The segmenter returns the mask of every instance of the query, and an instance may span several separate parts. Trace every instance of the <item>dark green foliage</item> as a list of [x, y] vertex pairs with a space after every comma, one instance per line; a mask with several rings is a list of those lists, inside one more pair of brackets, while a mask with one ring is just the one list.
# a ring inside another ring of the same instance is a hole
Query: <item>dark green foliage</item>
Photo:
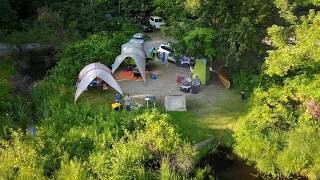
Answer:
[[[228, 68], [228, 71], [235, 72], [240, 68], [246, 68], [243, 70], [251, 72], [250, 71], [249, 67], [243, 66], [249, 62], [255, 67], [259, 62], [262, 48], [261, 39], [263, 39], [266, 33], [265, 27], [269, 25], [273, 15], [274, 7], [272, 7], [271, 1], [257, 1], [253, 2], [245, 1], [221, 1], [217, 2], [209, 1], [189, 0], [191, 1], [171, 1], [172, 7], [167, 7], [170, 3], [161, 5], [159, 1], [155, 1], [159, 7], [165, 6], [168, 17], [172, 26], [165, 30], [179, 39], [185, 39], [192, 32], [198, 31], [197, 29], [205, 28], [213, 32], [214, 39], [210, 42], [196, 41], [192, 43], [198, 43], [198, 47], [204, 47], [203, 51], [215, 52], [209, 55], [202, 52], [194, 52], [186, 46], [180, 50], [183, 53], [188, 53], [192, 55], [196, 54], [198, 57], [200, 53], [207, 58], [217, 62], [223, 66]], [[253, 56], [252, 61], [243, 62], [248, 55]], [[181, 44], [189, 43], [184, 41], [180, 41]], [[179, 15], [170, 15], [176, 13], [179, 12]]]
[[259, 75], [249, 71], [249, 72], [245, 70], [240, 70], [239, 72], [232, 75], [232, 79], [235, 87], [240, 89], [240, 90], [245, 92], [245, 93], [249, 94], [257, 87], [258, 87], [261, 82], [261, 75]]
[[17, 24], [17, 18], [16, 11], [14, 11], [10, 5], [10, 4], [9, 0], [1, 0], [0, 3], [0, 33], [4, 33], [5, 34], [13, 30]]
[[96, 62], [100, 62], [109, 66], [113, 63], [116, 56], [120, 54], [121, 45], [127, 41], [130, 34], [116, 33], [111, 34], [105, 33], [98, 33], [100, 34], [93, 35], [89, 37], [85, 40], [79, 41], [72, 43], [65, 48], [59, 56], [57, 65], [54, 70], [51, 76], [57, 84], [65, 84], [69, 85], [77, 81], [77, 75], [84, 66], [88, 64]]
[[16, 72], [13, 59], [9, 56], [4, 56], [6, 57], [1, 57], [0, 66], [0, 97], [2, 101], [0, 102], [6, 101], [4, 100], [10, 99], [10, 93], [12, 92], [13, 88], [10, 81], [11, 76], [13, 76]]
[[121, 14], [124, 14], [128, 16], [129, 17], [138, 16], [136, 15], [146, 16], [151, 12], [154, 10], [152, 5], [152, 1], [148, 0], [137, 0], [133, 1], [129, 0], [123, 0], [119, 2], [120, 4], [120, 8]]
[[16, 72], [14, 65], [13, 58], [12, 60], [11, 56], [2, 57], [2, 58], [0, 62], [0, 123], [0, 137], [6, 137], [9, 130], [9, 128], [14, 128], [18, 126], [14, 117], [14, 113], [12, 112], [13, 108], [14, 96], [12, 96], [13, 88], [14, 90], [13, 86], [11, 82], [11, 78]]
[[216, 51], [213, 47], [215, 38], [216, 38], [214, 30], [207, 28], [197, 28], [194, 30], [189, 32], [183, 39], [183, 44], [185, 44], [187, 51], [186, 53], [191, 56], [198, 57], [204, 56], [210, 59], [211, 59], [215, 56], [216, 52]]

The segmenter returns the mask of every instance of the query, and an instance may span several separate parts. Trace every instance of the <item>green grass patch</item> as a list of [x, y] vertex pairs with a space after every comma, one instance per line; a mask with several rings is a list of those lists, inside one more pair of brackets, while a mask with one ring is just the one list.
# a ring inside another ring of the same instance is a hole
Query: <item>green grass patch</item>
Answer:
[[[94, 87], [90, 89], [89, 90], [82, 93], [77, 102], [78, 103], [88, 103], [91, 105], [98, 107], [106, 108], [109, 111], [111, 111], [111, 107], [112, 101], [116, 100], [115, 99], [115, 95], [117, 92], [111, 88], [105, 91], [97, 87]], [[75, 89], [74, 92], [70, 92], [74, 95], [75, 93]], [[122, 103], [124, 106], [124, 101]]]
[[[240, 100], [240, 96], [238, 90], [232, 90], [228, 91], [226, 90], [219, 94], [212, 105], [203, 105], [203, 102], [192, 102], [191, 106], [193, 106], [190, 111], [184, 112], [166, 112], [171, 116], [170, 120], [172, 124], [174, 124], [184, 140], [186, 140], [194, 144], [195, 143], [211, 138], [215, 139], [215, 142], [231, 147], [234, 143], [233, 132], [237, 124], [238, 119], [247, 111], [247, 103]], [[98, 88], [92, 88], [82, 93], [78, 100], [77, 104], [87, 103], [97, 108], [105, 108], [109, 113], [111, 110], [111, 104], [114, 99], [115, 101], [115, 92], [112, 88], [105, 91]], [[65, 100], [70, 102], [73, 101], [75, 90], [75, 88], [70, 88], [66, 90], [69, 95]], [[159, 107], [160, 111], [165, 112], [163, 108]]]
[[172, 118], [171, 120], [173, 124], [175, 124], [184, 138], [190, 141], [195, 143], [211, 138], [215, 139], [215, 142], [231, 147], [234, 143], [233, 132], [237, 124], [239, 117], [243, 115], [247, 110], [247, 103], [244, 101], [240, 101], [239, 92], [235, 90], [228, 91], [226, 90], [222, 95], [218, 96], [213, 104], [209, 105], [204, 105], [200, 102], [191, 102], [194, 107], [191, 111], [183, 112], [169, 112]]
[[0, 63], [0, 99], [7, 99], [9, 98], [13, 88], [12, 87], [10, 80], [10, 79], [16, 72], [13, 59], [9, 56], [4, 56], [6, 57], [1, 58]]

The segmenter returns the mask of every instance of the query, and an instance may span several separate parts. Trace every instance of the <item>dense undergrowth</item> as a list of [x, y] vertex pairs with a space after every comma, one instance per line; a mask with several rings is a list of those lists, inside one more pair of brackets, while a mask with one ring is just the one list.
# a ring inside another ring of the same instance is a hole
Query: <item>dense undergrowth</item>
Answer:
[[[238, 128], [235, 134], [236, 143], [235, 149], [238, 154], [256, 163], [256, 167], [262, 172], [277, 177], [282, 176], [291, 177], [295, 175], [304, 175], [311, 179], [319, 179], [320, 175], [320, 153], [319, 149], [320, 125], [319, 85], [320, 79], [319, 69], [320, 65], [320, 46], [316, 43], [320, 37], [320, 13], [311, 10], [307, 16], [302, 16], [297, 23], [287, 28], [276, 26], [271, 27], [269, 30], [270, 35], [274, 40], [277, 49], [270, 51], [266, 61], [267, 68], [264, 73], [270, 79], [268, 83], [263, 83], [261, 88], [255, 89], [251, 103], [251, 108], [248, 114], [240, 120]], [[295, 34], [296, 40], [296, 44], [291, 44], [286, 41], [286, 31], [290, 31]]]
[[[204, 177], [205, 171], [196, 171], [195, 163], [198, 158], [197, 153], [188, 142], [180, 137], [174, 125], [170, 123], [170, 116], [156, 111], [145, 111], [117, 112], [111, 111], [110, 105], [113, 95], [108, 93], [102, 103], [97, 104], [91, 101], [81, 101], [77, 103], [73, 103], [74, 83], [78, 70], [88, 63], [101, 61], [106, 64], [111, 63], [110, 59], [114, 57], [113, 53], [108, 53], [105, 49], [120, 49], [120, 44], [127, 37], [122, 34], [120, 40], [118, 35], [109, 35], [102, 33], [98, 35], [94, 35], [85, 40], [73, 43], [66, 47], [59, 56], [58, 63], [44, 80], [39, 82], [33, 88], [29, 97], [29, 104], [17, 102], [23, 109], [13, 109], [4, 106], [6, 112], [1, 114], [3, 119], [16, 124], [12, 125], [2, 123], [4, 131], [1, 135], [0, 148], [0, 177], [5, 178], [23, 178], [38, 179], [49, 178], [98, 179], [118, 179], [135, 178], [139, 179], [172, 178], [178, 179], [195, 177], [199, 174]], [[22, 125], [13, 120], [16, 114], [22, 113], [18, 119], [30, 119]], [[8, 78], [13, 74], [8, 74]]]

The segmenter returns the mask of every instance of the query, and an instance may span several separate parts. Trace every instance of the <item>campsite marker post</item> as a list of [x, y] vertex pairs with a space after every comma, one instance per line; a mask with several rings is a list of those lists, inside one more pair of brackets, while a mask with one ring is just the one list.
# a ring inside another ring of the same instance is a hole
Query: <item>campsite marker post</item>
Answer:
[[150, 98], [151, 97], [146, 97], [145, 99], [147, 107], [148, 110], [148, 105]]

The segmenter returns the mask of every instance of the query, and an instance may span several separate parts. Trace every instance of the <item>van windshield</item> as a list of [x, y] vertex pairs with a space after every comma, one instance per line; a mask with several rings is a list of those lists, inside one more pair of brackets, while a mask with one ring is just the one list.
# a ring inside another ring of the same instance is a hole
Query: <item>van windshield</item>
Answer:
[[166, 46], [162, 46], [161, 48], [167, 51], [171, 52], [175, 51], [170, 47]]
[[160, 17], [159, 19], [155, 19], [155, 22], [163, 22], [163, 21]]

